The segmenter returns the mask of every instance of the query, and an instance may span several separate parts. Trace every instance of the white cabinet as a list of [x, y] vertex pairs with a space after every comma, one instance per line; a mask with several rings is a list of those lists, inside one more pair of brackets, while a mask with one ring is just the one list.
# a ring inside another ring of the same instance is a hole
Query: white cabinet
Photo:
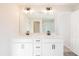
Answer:
[[[12, 46], [13, 44], [12, 49], [12, 55], [19, 56], [62, 56], [63, 54], [63, 42], [57, 39], [33, 39], [30, 41], [29, 42], [26, 38], [26, 41], [20, 42], [21, 41], [13, 43]], [[29, 40], [30, 40], [30, 39], [29, 38]]]
[[12, 49], [12, 55], [15, 56], [32, 56], [33, 52], [33, 48], [32, 43], [14, 43]]
[[32, 56], [33, 54], [33, 44], [31, 43], [26, 43], [24, 47], [24, 55], [27, 56]]
[[51, 44], [43, 44], [42, 47], [42, 55], [45, 56], [50, 56], [50, 55], [52, 51], [52, 49]]
[[12, 42], [12, 55], [15, 56], [32, 56], [33, 54], [33, 40], [31, 39], [14, 39]]
[[42, 47], [42, 43], [41, 39], [34, 39], [34, 46], [33, 44], [34, 48], [34, 56], [41, 56], [42, 54], [41, 53]]
[[21, 46], [23, 45], [18, 43], [19, 44], [14, 43], [16, 44], [12, 44], [12, 55], [15, 56], [20, 56], [24, 55], [24, 50]]
[[53, 52], [53, 56], [63, 56], [64, 52], [63, 53], [64, 48], [63, 43], [57, 42], [59, 43], [55, 42], [55, 49], [54, 50], [56, 51]]
[[63, 45], [60, 43], [61, 44], [57, 43], [44, 43], [46, 44], [42, 44], [42, 55], [45, 56], [63, 56]]

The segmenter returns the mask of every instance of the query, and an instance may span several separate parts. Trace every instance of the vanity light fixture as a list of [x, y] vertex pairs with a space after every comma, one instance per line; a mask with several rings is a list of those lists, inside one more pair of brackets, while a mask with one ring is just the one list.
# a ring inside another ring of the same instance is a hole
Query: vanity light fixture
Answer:
[[25, 7], [23, 10], [23, 12], [27, 14], [28, 13], [30, 12], [30, 8], [29, 7]]
[[30, 8], [31, 7], [26, 7], [25, 9], [24, 7], [24, 12], [27, 14], [31, 13], [30, 14], [34, 12], [35, 11]]
[[51, 7], [47, 7], [46, 10], [49, 11], [53, 9]]
[[53, 14], [53, 12], [52, 7], [46, 7], [44, 11], [43, 9], [43, 12], [49, 14]]
[[31, 8], [27, 7], [26, 9], [25, 7], [25, 10], [30, 11]]

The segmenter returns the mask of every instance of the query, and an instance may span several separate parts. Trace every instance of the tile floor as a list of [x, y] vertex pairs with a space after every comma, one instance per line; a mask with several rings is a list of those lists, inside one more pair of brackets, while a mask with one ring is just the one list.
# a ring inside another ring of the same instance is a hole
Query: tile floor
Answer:
[[71, 51], [71, 50], [66, 47], [64, 47], [64, 56], [78, 56], [76, 54]]

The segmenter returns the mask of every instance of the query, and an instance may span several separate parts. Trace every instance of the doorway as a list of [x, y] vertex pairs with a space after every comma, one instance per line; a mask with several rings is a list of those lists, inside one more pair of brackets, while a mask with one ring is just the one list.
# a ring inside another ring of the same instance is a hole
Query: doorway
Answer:
[[40, 33], [40, 22], [38, 21], [34, 21], [33, 26], [33, 32], [36, 33]]

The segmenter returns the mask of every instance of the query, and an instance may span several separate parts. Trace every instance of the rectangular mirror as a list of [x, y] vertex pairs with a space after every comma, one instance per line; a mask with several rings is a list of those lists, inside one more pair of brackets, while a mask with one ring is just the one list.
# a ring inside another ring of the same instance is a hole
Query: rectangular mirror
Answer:
[[36, 12], [29, 14], [31, 13], [27, 14], [22, 12], [20, 19], [20, 33], [24, 34], [25, 33], [28, 31], [31, 33], [46, 33], [48, 31], [52, 32], [51, 33], [55, 32], [55, 21], [53, 15], [49, 14], [46, 14], [42, 12]]

